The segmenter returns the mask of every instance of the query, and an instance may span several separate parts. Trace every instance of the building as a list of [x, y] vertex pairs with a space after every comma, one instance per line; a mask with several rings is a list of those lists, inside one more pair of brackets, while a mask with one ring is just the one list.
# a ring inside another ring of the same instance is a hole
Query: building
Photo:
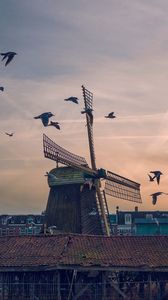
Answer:
[[168, 236], [116, 236], [110, 237], [90, 235], [72, 234], [59, 234], [55, 235], [0, 237], [0, 300], [23, 300], [41, 299], [46, 300], [94, 300], [111, 300], [126, 299], [147, 300], [168, 299]]
[[138, 211], [138, 207], [135, 207], [135, 211], [119, 211], [118, 207], [115, 214], [111, 214], [110, 217], [112, 232], [113, 235], [164, 235], [168, 235], [168, 212], [166, 211]]
[[[104, 228], [100, 211], [100, 207], [98, 199], [96, 195], [96, 189], [92, 179], [83, 171], [70, 167], [59, 167], [51, 170], [48, 175], [48, 182], [50, 189], [45, 215], [46, 219], [46, 223], [47, 227], [55, 226], [59, 232], [66, 233], [74, 233], [89, 234], [102, 235], [104, 232]], [[105, 208], [106, 206], [106, 202], [104, 202]]]
[[31, 214], [32, 215], [0, 215], [0, 236], [4, 236], [25, 235], [36, 235], [40, 233], [43, 229], [44, 225], [44, 214], [39, 215], [35, 215]]

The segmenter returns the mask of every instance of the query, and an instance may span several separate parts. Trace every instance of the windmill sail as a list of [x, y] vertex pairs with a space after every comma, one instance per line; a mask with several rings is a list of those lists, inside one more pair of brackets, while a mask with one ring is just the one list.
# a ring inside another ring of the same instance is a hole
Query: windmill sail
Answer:
[[54, 142], [44, 134], [43, 135], [43, 145], [44, 155], [45, 157], [55, 161], [58, 162], [59, 162], [67, 166], [70, 166], [78, 169], [88, 174], [97, 176], [97, 171], [90, 169], [87, 163], [85, 158], [82, 157], [72, 153], [60, 146]]
[[85, 158], [81, 157], [70, 152], [65, 149], [54, 142], [44, 134], [43, 136], [44, 156], [55, 161], [57, 161], [64, 164], [69, 165], [73, 164], [78, 165], [88, 166], [87, 162], [86, 162]]
[[84, 99], [85, 108], [88, 108], [92, 109], [93, 105], [93, 93], [88, 90], [82, 85], [82, 87]]
[[[91, 164], [93, 170], [97, 171], [96, 164], [95, 152], [94, 148], [93, 131], [93, 117], [92, 113], [93, 99], [93, 94], [89, 91], [82, 85], [83, 94], [85, 109], [85, 111], [90, 110], [91, 110], [91, 117], [86, 113], [87, 128], [89, 145], [90, 154]], [[96, 183], [96, 187], [97, 197], [101, 213], [102, 220], [102, 224], [104, 228], [104, 231], [105, 235], [109, 236], [110, 234], [110, 230], [108, 222], [104, 204], [100, 188], [100, 180], [97, 180]]]
[[109, 171], [107, 171], [107, 175], [105, 185], [105, 192], [106, 194], [111, 196], [129, 201], [135, 202], [142, 203], [140, 192], [140, 184], [137, 183], [131, 180], [116, 174]]
[[[88, 134], [88, 138], [89, 144], [90, 154], [92, 169], [96, 170], [96, 162], [94, 146], [93, 133], [93, 119], [91, 122], [91, 119], [88, 114], [86, 114], [87, 128]], [[88, 90], [82, 85], [83, 96], [84, 100], [85, 110], [91, 109], [92, 111], [93, 103], [93, 93], [92, 93]]]

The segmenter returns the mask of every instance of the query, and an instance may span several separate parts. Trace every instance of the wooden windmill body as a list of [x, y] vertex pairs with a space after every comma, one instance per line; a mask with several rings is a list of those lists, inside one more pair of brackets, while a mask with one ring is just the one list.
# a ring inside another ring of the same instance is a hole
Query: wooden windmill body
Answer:
[[46, 211], [46, 219], [47, 227], [56, 226], [58, 232], [75, 233], [98, 234], [102, 234], [102, 230], [100, 224], [100, 217], [97, 208], [96, 190], [95, 187], [90, 185], [83, 172], [79, 170], [75, 169], [71, 167], [59, 167], [50, 171], [50, 174], [53, 174], [56, 178], [48, 178], [48, 182], [50, 189]]
[[[46, 219], [47, 227], [56, 226], [58, 232], [68, 232], [88, 234], [101, 234], [109, 236], [111, 232], [108, 208], [106, 198], [106, 194], [115, 197], [135, 202], [141, 202], [140, 189], [140, 185], [133, 181], [112, 172], [96, 168], [96, 163], [93, 136], [93, 119], [86, 113], [87, 128], [91, 162], [91, 169], [84, 158], [70, 152], [59, 146], [45, 135], [43, 135], [44, 156], [57, 162], [57, 168], [50, 171], [48, 178], [48, 182], [50, 189], [46, 211]], [[84, 100], [85, 110], [92, 110], [93, 98], [93, 94], [82, 86]], [[101, 190], [100, 183], [101, 179], [105, 179], [105, 190]], [[64, 167], [58, 167], [58, 163], [65, 165]]]

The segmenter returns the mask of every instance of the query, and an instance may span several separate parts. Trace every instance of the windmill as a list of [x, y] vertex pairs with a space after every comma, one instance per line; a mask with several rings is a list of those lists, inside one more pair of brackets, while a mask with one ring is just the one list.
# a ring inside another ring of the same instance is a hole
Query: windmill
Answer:
[[[130, 201], [141, 203], [140, 188], [140, 184], [112, 172], [101, 169], [97, 169], [94, 146], [93, 129], [93, 117], [88, 112], [93, 112], [93, 94], [82, 85], [84, 104], [86, 115], [87, 129], [91, 164], [91, 168], [89, 166], [84, 158], [74, 154], [61, 147], [50, 139], [44, 134], [43, 137], [43, 142], [44, 156], [52, 160], [56, 161], [58, 168], [58, 162], [66, 166], [66, 174], [68, 170], [71, 174], [70, 182], [72, 179], [72, 171], [75, 172], [76, 179], [78, 184], [73, 192], [73, 193], [79, 191], [78, 198], [81, 198], [81, 184], [82, 186], [87, 179], [94, 183], [94, 194], [92, 188], [92, 198], [89, 191], [87, 199], [91, 200], [87, 204], [92, 201], [93, 210], [89, 215], [90, 220], [94, 214], [98, 217], [92, 221], [89, 226], [101, 227], [100, 233], [109, 236], [110, 234], [110, 223], [108, 207], [106, 199], [106, 195]], [[46, 209], [48, 222], [49, 225], [55, 225], [52, 220], [53, 212], [57, 208], [53, 206], [54, 198], [54, 191], [52, 187], [59, 184], [59, 173], [65, 170], [65, 167], [61, 169], [57, 168], [50, 171], [57, 179], [52, 179], [48, 177], [48, 182], [51, 189]], [[82, 219], [83, 211], [83, 201], [82, 199], [79, 207], [75, 206], [78, 211], [78, 222]], [[105, 179], [105, 189], [101, 190], [101, 179]], [[60, 191], [60, 194], [56, 196], [59, 198], [65, 190], [65, 184]], [[62, 181], [66, 184], [65, 176], [63, 173], [60, 177]], [[83, 232], [79, 227], [77, 231], [83, 233]], [[72, 195], [72, 189], [68, 191]], [[88, 223], [88, 218], [85, 222], [85, 224]], [[75, 196], [70, 198], [74, 199]], [[76, 222], [76, 217], [74, 219]]]

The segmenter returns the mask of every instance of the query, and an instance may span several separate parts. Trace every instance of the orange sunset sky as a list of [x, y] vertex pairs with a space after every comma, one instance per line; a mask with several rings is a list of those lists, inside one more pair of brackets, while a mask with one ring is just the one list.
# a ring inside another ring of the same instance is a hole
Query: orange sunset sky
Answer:
[[[6, 68], [1, 60], [0, 65], [0, 85], [4, 87], [4, 92], [0, 92], [0, 214], [11, 213], [41, 213], [46, 207], [49, 189], [44, 174], [55, 166], [54, 162], [43, 158], [42, 136], [43, 132], [61, 146], [77, 154], [85, 157], [90, 164], [85, 118], [80, 112], [83, 108], [82, 84], [94, 94], [94, 134], [97, 165], [129, 178], [140, 183], [143, 203], [138, 205], [139, 210], [168, 210], [168, 196], [164, 195], [160, 196], [156, 205], [152, 205], [150, 194], [159, 191], [168, 192], [168, 17], [168, 2], [164, 0], [92, 0], [70, 0], [35, 0], [24, 1], [20, 0], [0, 0], [0, 15], [1, 41], [0, 52], [14, 51], [19, 53]], [[61, 123], [61, 130], [59, 131], [52, 127], [44, 127], [40, 121], [32, 118], [46, 111], [50, 111], [56, 116], [52, 119]], [[117, 205], [123, 210], [132, 210], [137, 204], [118, 199], [108, 198], [109, 209], [113, 213]], [[154, 182], [149, 182], [147, 174], [153, 170], [161, 170], [163, 174], [159, 186]], [[70, 96], [75, 96], [79, 98], [79, 105], [63, 101]], [[108, 120], [103, 117], [111, 111], [115, 111], [116, 119]], [[4, 132], [16, 132], [12, 138], [8, 137]]]

